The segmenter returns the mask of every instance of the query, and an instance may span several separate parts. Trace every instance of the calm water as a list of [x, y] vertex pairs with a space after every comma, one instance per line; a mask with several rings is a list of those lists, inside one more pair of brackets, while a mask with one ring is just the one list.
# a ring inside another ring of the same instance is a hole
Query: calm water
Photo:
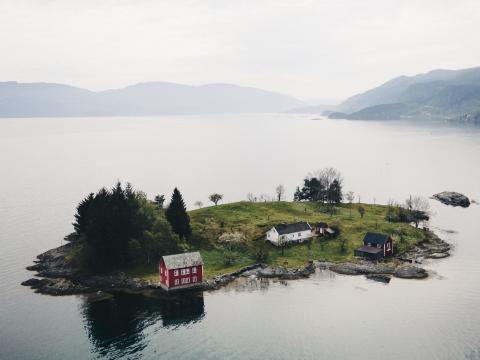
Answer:
[[152, 197], [158, 193], [170, 194], [174, 186], [178, 186], [191, 206], [197, 199], [207, 203], [207, 195], [215, 191], [225, 194], [225, 202], [243, 200], [248, 192], [273, 194], [276, 184], [283, 183], [291, 195], [306, 173], [327, 166], [334, 166], [343, 172], [346, 190], [352, 190], [366, 202], [386, 203], [389, 199], [404, 200], [410, 193], [428, 196], [438, 191], [453, 189], [480, 200], [480, 128], [389, 123], [312, 120], [310, 116], [280, 115], [225, 116], [145, 118], [0, 119], [0, 359], [83, 359], [87, 358], [168, 359], [383, 359], [480, 359], [480, 206], [474, 205], [467, 209], [452, 208], [430, 201], [434, 213], [432, 224], [443, 238], [454, 244], [453, 257], [426, 265], [435, 275], [424, 281], [393, 279], [389, 285], [372, 282], [362, 277], [349, 277], [321, 271], [310, 279], [290, 282], [254, 282], [246, 284], [241, 290], [225, 289], [185, 299], [170, 299], [125, 295], [98, 302], [90, 302], [82, 296], [54, 297], [38, 295], [18, 284], [32, 275], [24, 269], [38, 253], [61, 244], [63, 236], [70, 231], [75, 204], [89, 192], [119, 180], [129, 181]]

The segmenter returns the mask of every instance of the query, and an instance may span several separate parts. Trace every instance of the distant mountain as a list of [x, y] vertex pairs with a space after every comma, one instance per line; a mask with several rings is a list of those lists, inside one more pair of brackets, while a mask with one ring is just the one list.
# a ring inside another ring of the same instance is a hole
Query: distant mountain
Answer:
[[448, 119], [473, 118], [468, 114], [477, 114], [480, 110], [480, 67], [460, 70], [434, 70], [430, 72], [409, 77], [403, 76], [393, 79], [380, 86], [349, 98], [339, 105], [332, 117], [338, 118], [342, 116], [349, 119], [391, 119], [414, 118]]
[[0, 82], [0, 117], [104, 116], [191, 114], [222, 113], [251, 113], [282, 112], [295, 107], [306, 106], [304, 102], [287, 95], [255, 88], [226, 84], [211, 84], [200, 86], [192, 86], [163, 82], [151, 82], [134, 85], [119, 89], [96, 92], [61, 84], [34, 83]]

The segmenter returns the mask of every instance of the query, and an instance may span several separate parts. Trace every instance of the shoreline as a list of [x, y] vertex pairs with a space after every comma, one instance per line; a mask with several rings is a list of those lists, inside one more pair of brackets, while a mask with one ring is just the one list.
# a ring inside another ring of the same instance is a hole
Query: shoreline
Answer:
[[[342, 262], [334, 262], [318, 260], [311, 260], [304, 267], [292, 268], [287, 268], [280, 266], [272, 266], [262, 263], [253, 264], [242, 268], [234, 272], [218, 275], [204, 281], [204, 283], [196, 287], [183, 290], [188, 292], [217, 290], [241, 277], [275, 278], [281, 280], [291, 280], [307, 278], [318, 269], [329, 270], [339, 274], [348, 275], [366, 275], [369, 279], [388, 283], [392, 277], [407, 279], [426, 279], [429, 275], [426, 269], [417, 265], [422, 264], [424, 259], [441, 259], [450, 256], [451, 246], [430, 230], [431, 238], [430, 242], [424, 242], [404, 253], [395, 255], [391, 260], [376, 262], [361, 260]], [[34, 265], [28, 266], [27, 270], [36, 272], [35, 277], [25, 280], [21, 285], [28, 286], [37, 293], [55, 296], [125, 291], [161, 290], [166, 293], [157, 282], [127, 276], [122, 272], [114, 272], [109, 274], [87, 276], [79, 274], [71, 265], [66, 262], [65, 256], [75, 244], [69, 243], [38, 255]], [[169, 291], [168, 293], [179, 293], [179, 291]]]

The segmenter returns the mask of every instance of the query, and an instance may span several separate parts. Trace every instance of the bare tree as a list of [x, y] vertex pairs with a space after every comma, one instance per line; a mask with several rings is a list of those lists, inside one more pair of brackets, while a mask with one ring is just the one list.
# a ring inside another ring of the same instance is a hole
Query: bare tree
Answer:
[[257, 201], [257, 197], [252, 193], [248, 193], [247, 195], [247, 199], [249, 202], [253, 202], [252, 203]]
[[420, 196], [410, 196], [406, 201], [406, 206], [416, 227], [418, 228], [420, 222], [429, 220], [430, 210], [430, 205], [427, 199]]
[[223, 199], [223, 195], [222, 194], [214, 193], [209, 196], [209, 200], [215, 204], [215, 206], [217, 205], [219, 201]]
[[203, 206], [203, 202], [201, 201], [197, 201], [193, 204], [199, 208], [202, 208]]
[[354, 193], [353, 191], [348, 191], [345, 196], [349, 204], [349, 207], [350, 217], [352, 217], [352, 212], [351, 214], [352, 208], [352, 204], [355, 198]]
[[284, 198], [285, 190], [284, 186], [281, 184], [277, 186], [276, 189], [277, 200], [280, 201]]

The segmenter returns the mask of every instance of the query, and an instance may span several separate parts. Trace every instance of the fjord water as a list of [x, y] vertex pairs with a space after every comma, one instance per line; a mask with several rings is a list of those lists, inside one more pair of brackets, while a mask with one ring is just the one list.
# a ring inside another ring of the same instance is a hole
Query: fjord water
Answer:
[[207, 204], [207, 195], [215, 191], [225, 194], [225, 202], [243, 200], [248, 192], [273, 194], [276, 184], [283, 183], [291, 195], [306, 173], [327, 166], [334, 166], [343, 172], [346, 190], [353, 190], [365, 202], [385, 203], [390, 199], [402, 201], [410, 194], [429, 196], [442, 190], [455, 190], [480, 200], [480, 128], [447, 124], [420, 124], [392, 122], [365, 122], [313, 119], [308, 115], [230, 115], [140, 118], [0, 119], [0, 287], [0, 359], [83, 359], [87, 358], [198, 359], [480, 359], [480, 205], [465, 209], [449, 207], [430, 200], [433, 212], [431, 226], [440, 236], [454, 245], [451, 258], [426, 263], [433, 276], [421, 281], [394, 279], [387, 285], [370, 281], [361, 276], [352, 278], [323, 271], [306, 280], [283, 282], [251, 281], [236, 289], [229, 288], [193, 297], [173, 299], [127, 295], [92, 303], [82, 296], [53, 297], [40, 295], [18, 284], [33, 275], [25, 269], [39, 253], [61, 244], [63, 236], [72, 230], [71, 224], [76, 203], [90, 192], [119, 180], [129, 181], [152, 197], [159, 193], [170, 194], [174, 186], [179, 187], [190, 206], [198, 199]]

